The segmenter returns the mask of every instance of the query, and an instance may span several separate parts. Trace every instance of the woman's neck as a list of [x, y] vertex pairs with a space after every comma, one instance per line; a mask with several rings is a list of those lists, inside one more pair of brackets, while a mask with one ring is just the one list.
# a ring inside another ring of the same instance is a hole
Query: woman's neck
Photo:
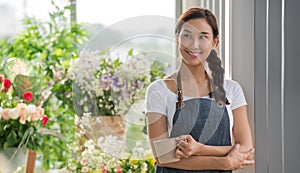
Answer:
[[191, 66], [184, 64], [182, 64], [180, 68], [181, 78], [181, 80], [188, 81], [192, 80], [197, 83], [203, 81], [203, 80], [207, 80], [207, 76], [203, 65], [202, 64], [197, 66]]

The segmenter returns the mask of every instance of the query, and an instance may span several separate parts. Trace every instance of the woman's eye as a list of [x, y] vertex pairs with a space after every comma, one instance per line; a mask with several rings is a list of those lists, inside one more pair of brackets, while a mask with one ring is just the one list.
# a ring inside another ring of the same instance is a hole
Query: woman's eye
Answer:
[[207, 39], [207, 36], [203, 36], [205, 35], [201, 36], [200, 35], [199, 39]]
[[183, 37], [186, 38], [191, 38], [191, 35], [187, 34], [183, 34]]

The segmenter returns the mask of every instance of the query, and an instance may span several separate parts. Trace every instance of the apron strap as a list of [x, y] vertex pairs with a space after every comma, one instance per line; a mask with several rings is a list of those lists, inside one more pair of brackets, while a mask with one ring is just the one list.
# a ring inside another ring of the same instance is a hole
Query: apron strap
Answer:
[[176, 109], [178, 110], [183, 108], [184, 107], [183, 96], [182, 88], [181, 79], [180, 71], [178, 69], [177, 76], [177, 88], [178, 86], [177, 93], [177, 99], [178, 101], [176, 105]]

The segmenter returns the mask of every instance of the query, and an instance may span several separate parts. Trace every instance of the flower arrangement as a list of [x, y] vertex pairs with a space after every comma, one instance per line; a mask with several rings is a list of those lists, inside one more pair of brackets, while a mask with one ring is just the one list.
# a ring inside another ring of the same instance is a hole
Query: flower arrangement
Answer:
[[[70, 149], [75, 153], [75, 157], [68, 162], [67, 166], [60, 171], [64, 173], [75, 172], [88, 172], [90, 173], [95, 172], [110, 173], [147, 172], [153, 172], [154, 168], [155, 160], [149, 148], [146, 149], [139, 144], [141, 143], [136, 143], [136, 146], [131, 150], [127, 150], [123, 140], [119, 140], [118, 137], [109, 135], [110, 136], [104, 136], [97, 138], [91, 138], [89, 139], [85, 138], [85, 134], [90, 130], [92, 130], [91, 126], [95, 123], [91, 117], [91, 114], [86, 113], [81, 117], [76, 119], [75, 124], [79, 126], [78, 132], [76, 134], [76, 139], [73, 143], [69, 145]], [[79, 142], [82, 145], [78, 145]]]
[[90, 112], [94, 115], [107, 115], [111, 116], [123, 114], [124, 115], [128, 112], [131, 105], [143, 99], [146, 90], [146, 86], [154, 80], [163, 76], [163, 65], [154, 60], [151, 64], [143, 55], [143, 53], [136, 55], [133, 54], [133, 50], [132, 49], [128, 51], [126, 58], [119, 58], [121, 57], [114, 58], [110, 56], [109, 52], [105, 51], [102, 52], [96, 51], [91, 52], [83, 50], [80, 55], [79, 58], [72, 62], [69, 71], [69, 76], [73, 81], [74, 102], [75, 110], [78, 115], [83, 115], [84, 112]]
[[[68, 162], [68, 166], [61, 171], [63, 172], [103, 172], [107, 173], [112, 172], [153, 172], [155, 160], [146, 139], [144, 137], [145, 116], [144, 99], [147, 86], [153, 81], [164, 76], [165, 69], [163, 64], [156, 61], [148, 61], [144, 53], [134, 54], [132, 49], [127, 52], [127, 57], [112, 57], [108, 51], [81, 51], [79, 58], [71, 62], [68, 74], [73, 81], [73, 100], [75, 111], [78, 116], [76, 122], [77, 127], [76, 140], [69, 147], [76, 154], [74, 158]], [[91, 116], [103, 115], [112, 116], [120, 115], [127, 120], [126, 140], [120, 140], [120, 136], [116, 137], [111, 135], [103, 136], [100, 131], [95, 131], [95, 127], [106, 126], [94, 120], [102, 121], [99, 119], [91, 118]]]
[[2, 75], [0, 75], [0, 82], [1, 88], [0, 99], [0, 150], [5, 150], [6, 148], [13, 147], [21, 148], [25, 147], [31, 150], [36, 150], [40, 145], [41, 141], [40, 139], [41, 137], [38, 129], [40, 125], [46, 125], [48, 118], [44, 113], [44, 109], [42, 107], [32, 104], [33, 98], [33, 93], [30, 91], [25, 91], [21, 96], [14, 92], [14, 88], [18, 88], [11, 81], [10, 79], [6, 78]]

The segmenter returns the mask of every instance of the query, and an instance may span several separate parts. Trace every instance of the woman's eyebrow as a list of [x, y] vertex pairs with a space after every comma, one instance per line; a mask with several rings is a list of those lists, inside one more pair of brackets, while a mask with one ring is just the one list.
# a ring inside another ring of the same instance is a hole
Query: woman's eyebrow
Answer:
[[[201, 34], [206, 35], [210, 33], [208, 32], [202, 31], [204, 32], [199, 32], [199, 34]], [[193, 32], [186, 29], [183, 29], [183, 31], [190, 33], [191, 33]]]

